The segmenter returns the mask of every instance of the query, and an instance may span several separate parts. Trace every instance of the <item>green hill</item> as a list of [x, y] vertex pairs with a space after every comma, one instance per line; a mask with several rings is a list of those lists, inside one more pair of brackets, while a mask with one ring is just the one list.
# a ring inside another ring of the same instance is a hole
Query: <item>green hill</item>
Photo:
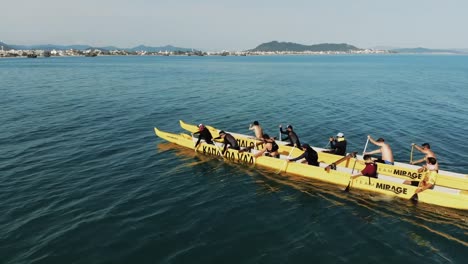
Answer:
[[289, 42], [285, 42], [271, 41], [273, 42], [264, 43], [249, 51], [254, 51], [273, 52], [278, 51], [301, 52], [309, 51], [318, 52], [334, 51], [338, 52], [346, 52], [360, 50], [360, 49], [354, 46], [350, 45], [344, 43], [340, 44], [327, 43], [311, 45], [305, 45]]

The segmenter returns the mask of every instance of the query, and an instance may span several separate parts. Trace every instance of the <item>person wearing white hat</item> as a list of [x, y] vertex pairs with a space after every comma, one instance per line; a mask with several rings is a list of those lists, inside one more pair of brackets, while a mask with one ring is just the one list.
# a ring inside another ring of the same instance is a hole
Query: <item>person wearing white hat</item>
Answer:
[[337, 155], [345, 156], [346, 154], [347, 141], [346, 140], [343, 133], [341, 132], [339, 132], [336, 136], [336, 138], [332, 137], [329, 138], [330, 143], [331, 151], [326, 151], [327, 153], [331, 153]]

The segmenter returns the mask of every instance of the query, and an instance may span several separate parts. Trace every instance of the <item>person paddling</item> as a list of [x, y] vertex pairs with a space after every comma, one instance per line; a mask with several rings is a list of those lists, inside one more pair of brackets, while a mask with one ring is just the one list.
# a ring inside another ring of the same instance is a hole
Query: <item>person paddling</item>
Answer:
[[264, 148], [255, 154], [254, 157], [256, 157], [256, 158], [263, 155], [265, 153], [266, 153], [265, 156], [268, 156], [276, 158], [280, 158], [279, 150], [279, 146], [278, 146], [273, 138], [270, 138], [268, 134], [264, 134], [263, 137], [263, 141], [265, 142], [264, 147]]
[[415, 195], [411, 198], [413, 199], [417, 199], [417, 194], [423, 191], [428, 189], [432, 189], [435, 185], [437, 179], [438, 171], [438, 163], [435, 157], [430, 157], [428, 158], [427, 159], [427, 164], [423, 166], [422, 171], [426, 172], [424, 177], [422, 181], [414, 181], [406, 180], [402, 183], [409, 185], [415, 186], [419, 187], [415, 190]]
[[286, 138], [282, 139], [280, 137], [280, 140], [285, 140], [289, 139], [290, 143], [286, 145], [289, 146], [294, 146], [302, 150], [302, 148], [299, 139], [297, 135], [293, 130], [293, 127], [290, 125], [288, 125], [286, 131], [283, 131], [282, 129], [282, 125], [279, 125], [280, 133], [288, 135]]
[[[424, 162], [426, 162], [426, 165], [430, 163], [428, 163], [428, 158], [432, 157], [435, 158], [437, 158], [436, 157], [435, 153], [431, 150], [430, 145], [429, 143], [423, 143], [421, 146], [421, 147], [414, 143], [412, 143], [412, 146], [425, 155], [424, 157], [418, 160], [411, 162], [411, 164], [418, 164]], [[438, 161], [437, 163], [436, 169], [438, 172]]]
[[323, 152], [337, 155], [346, 156], [346, 152], [347, 142], [342, 132], [341, 132], [336, 135], [336, 138], [332, 137], [329, 138], [329, 139], [331, 150], [323, 151]]
[[194, 147], [197, 148], [198, 144], [200, 143], [201, 139], [204, 139], [206, 143], [210, 144], [214, 144], [213, 143], [212, 141], [213, 137], [211, 133], [208, 128], [203, 125], [204, 124], [199, 124], [198, 127], [199, 130], [192, 135], [199, 134], [198, 140], [197, 141]]
[[367, 154], [368, 155], [364, 155], [363, 157], [365, 164], [365, 168], [358, 174], [351, 176], [352, 181], [353, 180], [361, 176], [366, 176], [374, 178], [378, 178], [377, 175], [377, 164], [375, 164], [374, 160], [373, 160], [371, 155]]
[[371, 143], [380, 147], [379, 149], [369, 152], [362, 153], [365, 155], [366, 154], [372, 154], [381, 153], [382, 157], [381, 159], [383, 163], [391, 165], [394, 165], [394, 161], [393, 154], [391, 147], [387, 144], [383, 138], [378, 138], [380, 139], [375, 140], [369, 135], [368, 134], [368, 138]]
[[303, 163], [307, 163], [309, 165], [315, 166], [319, 166], [318, 157], [318, 155], [316, 151], [308, 144], [303, 144], [302, 147], [304, 151], [304, 153], [297, 157], [292, 159], [288, 159], [288, 162], [293, 162], [304, 158], [305, 159], [303, 162]]
[[259, 140], [263, 140], [263, 130], [261, 126], [260, 126], [258, 121], [254, 121], [249, 127], [249, 130], [253, 130], [255, 134], [255, 138]]
[[236, 139], [230, 134], [225, 132], [226, 131], [221, 130], [219, 133], [219, 137], [213, 138], [216, 139], [223, 139], [224, 147], [222, 152], [223, 156], [229, 146], [230, 149], [240, 150], [240, 148]]

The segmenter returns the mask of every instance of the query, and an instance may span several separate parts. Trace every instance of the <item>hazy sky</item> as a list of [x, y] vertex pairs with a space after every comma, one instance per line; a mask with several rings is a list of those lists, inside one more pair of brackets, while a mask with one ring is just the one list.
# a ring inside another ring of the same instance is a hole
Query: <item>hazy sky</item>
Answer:
[[281, 0], [104, 0], [0, 0], [0, 40], [8, 44], [86, 44], [98, 46], [112, 45], [124, 48], [140, 45], [161, 46], [170, 44], [175, 46], [205, 50], [240, 50], [251, 49], [262, 43], [274, 40], [292, 42], [308, 45], [322, 43], [347, 43], [362, 48], [380, 46], [442, 48], [468, 48], [468, 0], [462, 0]]

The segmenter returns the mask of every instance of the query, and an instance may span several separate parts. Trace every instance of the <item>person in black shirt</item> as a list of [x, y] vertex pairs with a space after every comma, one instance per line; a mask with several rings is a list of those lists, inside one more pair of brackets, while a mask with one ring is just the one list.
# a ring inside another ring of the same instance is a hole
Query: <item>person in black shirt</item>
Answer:
[[263, 155], [265, 153], [266, 153], [265, 156], [268, 156], [276, 158], [280, 158], [280, 155], [278, 151], [279, 150], [279, 146], [278, 146], [273, 138], [269, 137], [268, 133], [263, 135], [263, 140], [265, 143], [265, 144], [264, 148], [255, 154], [254, 157], [256, 157], [256, 158]]
[[309, 144], [303, 144], [302, 147], [304, 149], [304, 153], [297, 157], [292, 159], [288, 159], [288, 161], [296, 161], [305, 158], [305, 161], [303, 162], [307, 162], [307, 164], [314, 166], [319, 166], [318, 157], [318, 155], [316, 151], [312, 148], [311, 148]]
[[297, 135], [293, 130], [293, 127], [290, 125], [288, 125], [286, 131], [283, 131], [282, 129], [282, 125], [279, 126], [281, 134], [284, 134], [289, 135], [285, 138], [279, 140], [288, 140], [289, 138], [290, 143], [286, 145], [289, 146], [294, 146], [302, 150], [302, 148], [299, 139]]
[[219, 137], [215, 138], [216, 139], [223, 139], [224, 147], [222, 154], [224, 155], [228, 147], [232, 149], [240, 150], [240, 146], [238, 144], [236, 139], [230, 134], [225, 132], [226, 131], [221, 130], [219, 133]]
[[324, 151], [324, 152], [333, 154], [338, 155], [345, 156], [346, 154], [347, 141], [346, 140], [343, 133], [342, 134], [341, 132], [337, 134], [336, 138], [332, 137], [329, 138], [331, 148], [332, 149], [328, 151]]
[[200, 143], [201, 139], [204, 139], [206, 143], [210, 144], [214, 144], [213, 143], [212, 141], [213, 137], [208, 128], [206, 128], [203, 124], [199, 124], [198, 129], [200, 130], [196, 132], [192, 135], [199, 134], [198, 140], [197, 141], [195, 145], [195, 147], [196, 149], [199, 143]]

